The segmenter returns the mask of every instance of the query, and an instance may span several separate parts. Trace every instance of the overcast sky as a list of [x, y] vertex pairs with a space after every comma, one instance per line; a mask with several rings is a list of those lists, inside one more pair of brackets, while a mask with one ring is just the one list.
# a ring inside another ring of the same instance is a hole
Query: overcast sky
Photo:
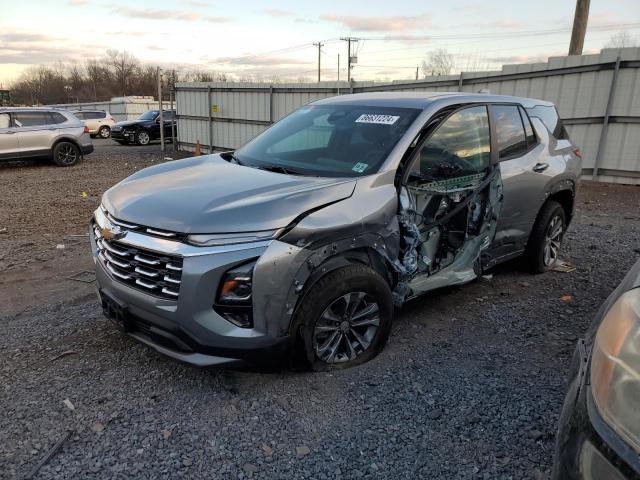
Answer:
[[[3, 2], [0, 17], [0, 82], [9, 82], [31, 65], [58, 62], [78, 62], [103, 55], [107, 49], [127, 50], [143, 62], [169, 67], [214, 70], [218, 72], [267, 79], [274, 76], [290, 78], [313, 77], [316, 68], [317, 50], [311, 43], [325, 41], [322, 54], [323, 80], [336, 80], [338, 53], [341, 60], [341, 80], [346, 77], [346, 44], [338, 39], [347, 35], [365, 38], [356, 44], [358, 59], [353, 75], [356, 80], [409, 78], [415, 75], [415, 67], [434, 49], [445, 48], [454, 55], [457, 69], [466, 70], [496, 68], [505, 63], [544, 61], [549, 56], [567, 54], [575, 0], [447, 0], [324, 0], [320, 1], [294, 0], [267, 1], [249, 0], [210, 0], [173, 1], [163, 0], [110, 1], [86, 0], [24, 0]], [[585, 51], [597, 52], [616, 31], [627, 30], [637, 38], [640, 34], [640, 0], [592, 0]]]

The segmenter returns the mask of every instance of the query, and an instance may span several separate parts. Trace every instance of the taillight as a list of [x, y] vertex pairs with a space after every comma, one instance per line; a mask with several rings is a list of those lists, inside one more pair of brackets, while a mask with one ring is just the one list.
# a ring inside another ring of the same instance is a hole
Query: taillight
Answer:
[[87, 126], [85, 126], [83, 130], [83, 133], [89, 133], [89, 130]]
[[582, 158], [582, 154], [580, 149], [578, 148], [577, 148], [573, 150], [573, 152], [577, 157]]

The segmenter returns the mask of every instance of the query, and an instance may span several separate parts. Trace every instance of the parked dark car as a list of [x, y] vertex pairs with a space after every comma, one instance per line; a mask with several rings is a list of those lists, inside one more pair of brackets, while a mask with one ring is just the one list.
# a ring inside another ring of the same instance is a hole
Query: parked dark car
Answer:
[[[121, 144], [131, 144], [146, 145], [155, 140], [159, 140], [161, 136], [160, 131], [160, 119], [159, 110], [149, 110], [133, 121], [125, 121], [114, 124], [111, 129], [111, 138]], [[165, 139], [173, 140], [173, 133], [177, 134], [177, 125], [175, 119], [175, 111], [164, 111], [163, 115]]]
[[579, 340], [572, 365], [568, 391], [560, 417], [553, 480], [628, 480], [640, 478], [640, 260], [634, 266], [621, 283], [600, 308], [594, 323], [584, 339]]

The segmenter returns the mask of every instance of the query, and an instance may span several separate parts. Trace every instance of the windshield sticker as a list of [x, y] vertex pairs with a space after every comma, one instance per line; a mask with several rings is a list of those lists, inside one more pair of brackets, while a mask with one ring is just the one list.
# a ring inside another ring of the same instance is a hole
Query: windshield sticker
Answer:
[[355, 123], [367, 123], [374, 124], [393, 125], [399, 118], [399, 116], [386, 115], [382, 114], [363, 114], [355, 120]]
[[359, 162], [352, 167], [352, 171], [359, 173], [361, 173], [365, 171], [368, 166], [368, 164]]

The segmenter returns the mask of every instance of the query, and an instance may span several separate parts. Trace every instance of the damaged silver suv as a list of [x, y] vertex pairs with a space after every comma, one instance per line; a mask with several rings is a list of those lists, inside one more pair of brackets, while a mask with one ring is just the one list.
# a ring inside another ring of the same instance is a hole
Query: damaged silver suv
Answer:
[[346, 367], [368, 361], [382, 349], [389, 335], [395, 305], [439, 287], [469, 282], [496, 263], [522, 255], [533, 272], [543, 272], [555, 262], [565, 230], [573, 215], [576, 187], [581, 167], [580, 152], [568, 138], [553, 104], [544, 101], [482, 94], [374, 93], [341, 96], [317, 101], [290, 114], [238, 150], [166, 163], [139, 171], [107, 191], [91, 222], [91, 240], [101, 301], [105, 314], [131, 336], [174, 358], [201, 366], [246, 362], [262, 365], [302, 352], [312, 367]]

